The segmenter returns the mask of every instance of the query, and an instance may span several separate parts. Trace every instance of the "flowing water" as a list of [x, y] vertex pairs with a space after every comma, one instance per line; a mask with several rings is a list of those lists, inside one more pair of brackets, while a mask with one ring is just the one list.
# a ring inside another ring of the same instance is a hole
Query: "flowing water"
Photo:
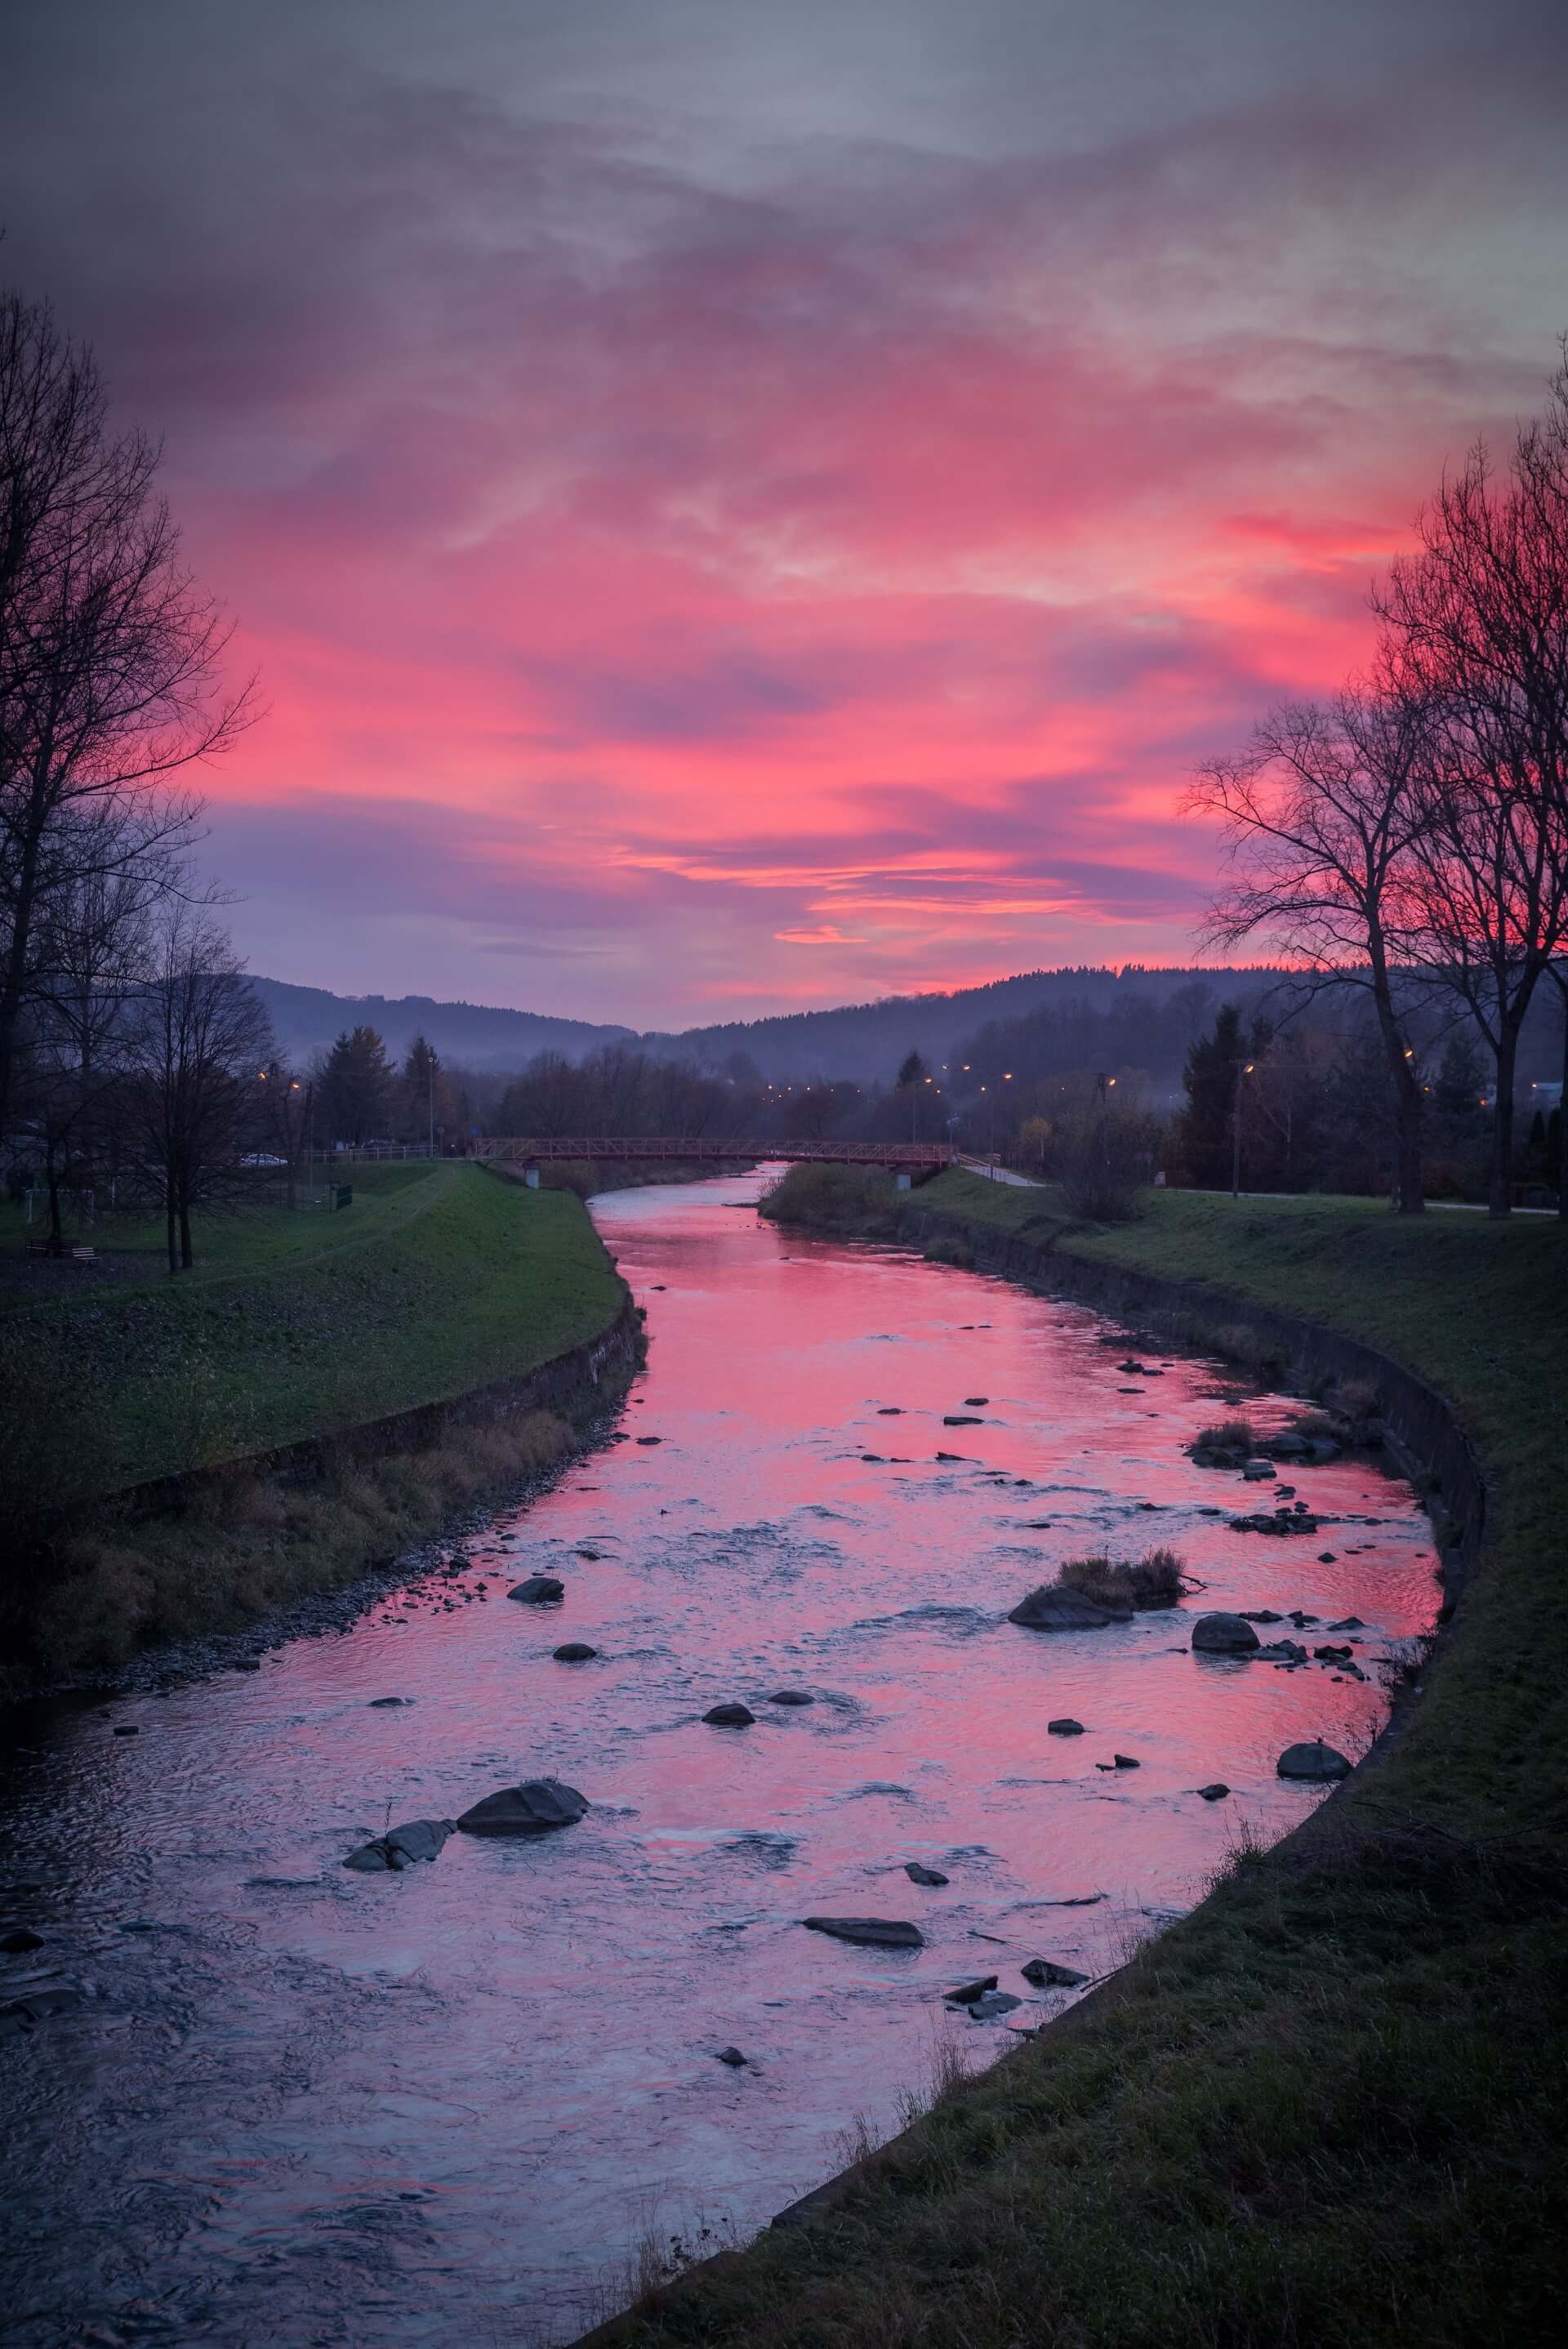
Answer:
[[[343, 1635], [296, 1641], [246, 1672], [27, 1721], [5, 1751], [0, 1923], [36, 1923], [46, 1946], [0, 1960], [0, 2001], [43, 1977], [87, 1992], [86, 2001], [0, 2043], [0, 2178], [10, 2264], [4, 2338], [26, 2344], [155, 2340], [229, 2344], [469, 2344], [560, 2338], [614, 2299], [640, 2243], [699, 2250], [754, 2228], [841, 2164], [851, 2128], [889, 2129], [945, 2030], [979, 2063], [1067, 2002], [1019, 1978], [1035, 1954], [1099, 1975], [1197, 1897], [1243, 1826], [1273, 1839], [1317, 1799], [1274, 1775], [1282, 1746], [1317, 1734], [1357, 1751], [1382, 1716], [1374, 1659], [1431, 1621], [1437, 1597], [1429, 1530], [1408, 1489], [1361, 1459], [1300, 1473], [1297, 1487], [1331, 1526], [1288, 1542], [1232, 1534], [1222, 1513], [1272, 1496], [1190, 1464], [1181, 1447], [1215, 1411], [1215, 1366], [1145, 1353], [1162, 1377], [1133, 1378], [1100, 1318], [951, 1268], [779, 1234], [755, 1217], [750, 1177], [607, 1196], [594, 1212], [647, 1314], [652, 1348], [616, 1444], [580, 1460], [553, 1492], [471, 1539], [462, 1578], [407, 1604], [397, 1593]], [[1098, 1634], [1041, 1635], [1008, 1624], [1006, 1609], [1070, 1555], [1177, 1547], [1202, 1597]], [[592, 1799], [583, 1824], [532, 1842], [451, 1838], [438, 1863], [389, 1878], [345, 1871], [344, 1854], [390, 1821], [455, 1815], [496, 1785], [557, 1775]], [[1192, 1655], [1191, 1614], [1202, 1605], [1361, 1615], [1364, 1682]], [[927, 1938], [917, 1952], [850, 1947], [801, 1929], [817, 1911], [913, 1920]], [[943, 2007], [944, 1989], [990, 1971], [1025, 2002], [988, 2025]], [[562, 1576], [559, 1608], [508, 1604], [507, 1586], [536, 1569]], [[738, 1699], [758, 1715], [751, 1729], [710, 1728], [702, 1713]], [[552, 1660], [567, 1639], [601, 1651], [585, 1665]], [[917, 1889], [906, 1861], [945, 1873], [945, 1888]], [[766, 1701], [783, 1686], [816, 1698], [790, 1711]]]

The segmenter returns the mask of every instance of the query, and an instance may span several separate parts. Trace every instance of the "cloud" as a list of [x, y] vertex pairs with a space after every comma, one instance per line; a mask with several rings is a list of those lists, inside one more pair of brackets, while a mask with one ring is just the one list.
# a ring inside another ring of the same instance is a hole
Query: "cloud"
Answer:
[[160, 0], [160, 39], [91, 0], [21, 27], [0, 197], [11, 264], [97, 340], [122, 409], [167, 435], [169, 481], [198, 572], [232, 600], [273, 714], [215, 778], [214, 854], [250, 893], [237, 926], [262, 966], [354, 987], [513, 984], [541, 1008], [670, 1022], [714, 1003], [944, 983], [1077, 954], [1180, 955], [1212, 851], [1172, 810], [1186, 771], [1278, 695], [1325, 688], [1367, 654], [1366, 587], [1448, 453], [1532, 407], [1558, 321], [1568, 62], [1542, 9], [1505, 0], [1483, 36], [1460, 0], [1279, 12], [1123, 5], [1072, 18], [1011, 0], [781, 12], [673, 0], [669, 9], [383, 5], [224, 15]]

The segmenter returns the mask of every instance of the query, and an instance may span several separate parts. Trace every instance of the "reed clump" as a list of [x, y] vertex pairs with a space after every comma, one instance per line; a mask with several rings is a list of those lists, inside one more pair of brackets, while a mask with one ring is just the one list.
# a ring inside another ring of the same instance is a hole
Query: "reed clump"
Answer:
[[1109, 1608], [1119, 1609], [1151, 1610], [1176, 1606], [1184, 1591], [1184, 1562], [1178, 1553], [1165, 1545], [1150, 1548], [1135, 1560], [1115, 1560], [1102, 1554], [1068, 1561], [1057, 1570], [1057, 1583]]

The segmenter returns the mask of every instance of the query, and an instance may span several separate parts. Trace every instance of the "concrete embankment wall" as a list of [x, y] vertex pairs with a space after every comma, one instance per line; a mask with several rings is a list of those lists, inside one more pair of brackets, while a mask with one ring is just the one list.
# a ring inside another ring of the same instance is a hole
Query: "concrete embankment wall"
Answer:
[[246, 1470], [275, 1478], [285, 1485], [305, 1485], [347, 1462], [434, 1446], [464, 1427], [490, 1423], [520, 1413], [551, 1411], [577, 1427], [587, 1423], [616, 1403], [641, 1362], [644, 1348], [642, 1316], [623, 1285], [622, 1303], [614, 1319], [592, 1338], [515, 1377], [494, 1381], [464, 1392], [205, 1468], [140, 1484], [121, 1496], [133, 1518], [178, 1512], [189, 1506], [203, 1489]]

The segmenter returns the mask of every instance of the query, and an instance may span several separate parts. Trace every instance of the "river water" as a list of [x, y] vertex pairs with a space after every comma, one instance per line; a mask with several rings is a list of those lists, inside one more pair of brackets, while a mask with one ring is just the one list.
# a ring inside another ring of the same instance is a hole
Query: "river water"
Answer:
[[[756, 1177], [608, 1195], [594, 1213], [647, 1315], [652, 1348], [616, 1444], [581, 1460], [550, 1495], [472, 1539], [460, 1581], [380, 1605], [346, 1634], [294, 1642], [252, 1671], [24, 1721], [4, 1748], [0, 1922], [35, 1924], [46, 1946], [0, 1960], [0, 2000], [43, 1978], [86, 1991], [85, 2003], [0, 2043], [0, 2183], [9, 2260], [5, 2340], [383, 2345], [560, 2339], [616, 2302], [641, 2242], [703, 2249], [750, 2230], [842, 2163], [854, 2129], [889, 2130], [946, 2032], [977, 2064], [1067, 2002], [1019, 1978], [1036, 1954], [1099, 1975], [1196, 1898], [1242, 1827], [1272, 1840], [1317, 1799], [1274, 1775], [1283, 1745], [1317, 1733], [1357, 1751], [1382, 1717], [1374, 1659], [1433, 1619], [1435, 1557], [1409, 1490], [1362, 1459], [1301, 1473], [1298, 1489], [1332, 1525], [1305, 1541], [1232, 1534], [1239, 1480], [1192, 1467], [1181, 1447], [1215, 1411], [1216, 1366], [1144, 1353], [1158, 1380], [1120, 1372], [1125, 1348], [1097, 1315], [917, 1258], [783, 1236], [755, 1216]], [[1101, 1633], [1043, 1636], [1007, 1624], [1006, 1609], [1070, 1555], [1177, 1547], [1202, 1598]], [[346, 1872], [343, 1855], [392, 1820], [455, 1815], [496, 1785], [557, 1775], [592, 1799], [582, 1825], [530, 1843], [452, 1837], [437, 1864], [389, 1878]], [[1361, 1615], [1364, 1682], [1193, 1656], [1187, 1636], [1200, 1605]], [[821, 1912], [913, 1920], [928, 1939], [914, 1953], [850, 1947], [801, 1929]], [[944, 1990], [991, 1971], [1025, 2003], [989, 2025], [944, 2008]], [[542, 1569], [564, 1578], [564, 1603], [545, 1611], [506, 1602], [511, 1581]], [[759, 1716], [749, 1730], [706, 1726], [705, 1710], [738, 1699]], [[587, 1665], [552, 1660], [567, 1639], [602, 1651]], [[905, 1861], [944, 1872], [945, 1889], [916, 1889]], [[765, 1702], [780, 1686], [812, 1693], [809, 1709]], [[1049, 1736], [1055, 1715], [1076, 1715], [1086, 1735]]]

